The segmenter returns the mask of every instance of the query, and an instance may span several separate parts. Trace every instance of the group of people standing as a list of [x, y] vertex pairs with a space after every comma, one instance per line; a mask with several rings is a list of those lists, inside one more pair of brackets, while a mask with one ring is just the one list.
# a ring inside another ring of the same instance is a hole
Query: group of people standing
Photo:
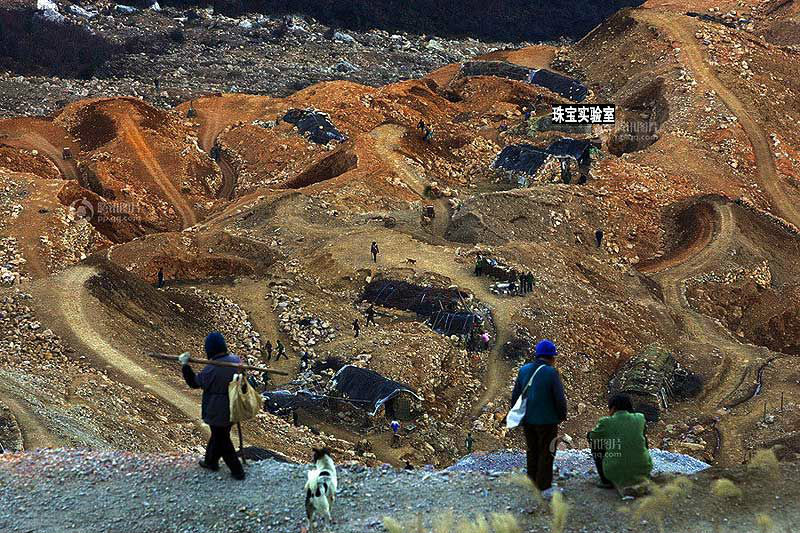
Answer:
[[[521, 424], [527, 446], [527, 474], [544, 498], [549, 499], [557, 489], [553, 487], [553, 467], [558, 441], [558, 425], [567, 419], [567, 400], [559, 372], [555, 368], [557, 349], [554, 343], [548, 340], [541, 340], [535, 347], [535, 359], [520, 368], [511, 397], [511, 406], [515, 405], [520, 396], [525, 393], [525, 414]], [[635, 490], [636, 486], [647, 479], [652, 469], [652, 460], [649, 453], [646, 435], [646, 422], [643, 414], [635, 412], [630, 397], [620, 394], [611, 397], [608, 403], [609, 416], [600, 418], [595, 427], [587, 436], [599, 477], [598, 487], [615, 488], [624, 496]]]

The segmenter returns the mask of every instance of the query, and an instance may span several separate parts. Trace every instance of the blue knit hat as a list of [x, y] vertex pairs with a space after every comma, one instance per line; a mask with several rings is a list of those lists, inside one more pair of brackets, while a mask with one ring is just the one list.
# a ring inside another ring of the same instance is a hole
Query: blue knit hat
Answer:
[[557, 354], [557, 350], [556, 346], [552, 341], [545, 339], [537, 343], [535, 347], [535, 355], [539, 357], [554, 358]]
[[206, 337], [204, 346], [207, 357], [211, 358], [217, 355], [227, 353], [228, 349], [227, 348], [226, 342], [222, 334], [218, 332], [212, 332]]

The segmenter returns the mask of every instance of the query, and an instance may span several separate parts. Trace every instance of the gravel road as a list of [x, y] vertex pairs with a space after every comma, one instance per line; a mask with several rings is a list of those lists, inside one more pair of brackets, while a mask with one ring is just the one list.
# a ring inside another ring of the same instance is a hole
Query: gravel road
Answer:
[[[175, 454], [142, 454], [60, 449], [0, 455], [0, 528], [1, 532], [71, 533], [129, 533], [300, 532], [304, 526], [303, 491], [308, 466], [267, 460], [247, 465], [248, 478], [243, 482], [232, 481], [224, 467], [219, 473], [207, 472], [196, 466], [197, 457]], [[509, 466], [501, 461], [521, 458], [520, 452], [504, 451], [476, 455], [451, 471], [397, 470], [388, 466], [373, 469], [353, 464], [338, 466], [340, 491], [333, 512], [336, 523], [330, 530], [339, 533], [366, 533], [384, 530], [382, 520], [385, 515], [408, 521], [420, 514], [427, 524], [440, 510], [453, 509], [457, 517], [508, 511], [519, 518], [526, 531], [549, 531], [549, 511], [542, 503], [535, 503], [527, 489], [509, 482], [500, 470]], [[582, 474], [559, 481], [572, 507], [567, 531], [585, 533], [654, 532], [654, 524], [631, 524], [629, 511], [636, 502], [621, 502], [615, 492], [594, 488]], [[711, 476], [701, 474], [694, 494], [684, 502], [669, 531], [714, 532], [713, 516], [708, 509], [707, 488]], [[717, 531], [752, 531], [753, 509], [776, 504], [774, 492], [752, 494], [745, 506], [723, 511], [727, 527]], [[480, 471], [491, 465], [491, 473]], [[796, 467], [789, 476], [796, 479]], [[796, 511], [788, 520], [798, 519]]]

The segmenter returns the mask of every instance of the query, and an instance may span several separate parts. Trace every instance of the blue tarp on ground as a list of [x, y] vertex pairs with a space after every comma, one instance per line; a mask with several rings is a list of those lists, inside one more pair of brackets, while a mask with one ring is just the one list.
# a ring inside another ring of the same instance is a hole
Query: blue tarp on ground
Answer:
[[319, 111], [312, 109], [290, 109], [283, 118], [284, 121], [295, 125], [301, 134], [308, 135], [310, 140], [318, 144], [326, 144], [331, 141], [337, 141], [342, 142], [346, 140], [346, 136], [341, 133], [333, 124], [328, 115]]
[[519, 144], [505, 147], [500, 153], [493, 164], [494, 168], [500, 168], [508, 171], [519, 172], [523, 172], [530, 175], [534, 175], [537, 171], [547, 160], [550, 155], [545, 151], [528, 144]]
[[557, 140], [550, 144], [546, 150], [547, 152], [556, 157], [571, 157], [578, 161], [586, 161], [589, 157], [592, 142], [584, 140], [577, 140], [565, 137]]
[[580, 102], [584, 100], [588, 93], [588, 88], [577, 80], [562, 75], [545, 69], [533, 69], [528, 79], [529, 83], [542, 87], [571, 100], [576, 102]]
[[351, 365], [345, 365], [333, 376], [331, 383], [335, 389], [346, 398], [352, 401], [357, 405], [363, 406], [371, 416], [375, 415], [384, 404], [399, 394], [407, 393], [419, 400], [421, 399], [414, 390], [403, 384], [386, 378], [371, 370]]

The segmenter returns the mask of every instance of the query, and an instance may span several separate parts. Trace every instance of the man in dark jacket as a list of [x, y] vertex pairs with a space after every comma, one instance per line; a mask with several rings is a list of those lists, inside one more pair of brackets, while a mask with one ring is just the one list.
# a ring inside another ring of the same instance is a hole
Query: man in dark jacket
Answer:
[[379, 253], [379, 249], [378, 245], [376, 241], [373, 241], [371, 245], [370, 251], [373, 259], [373, 262], [377, 262], [377, 256]]
[[527, 392], [525, 417], [522, 424], [527, 446], [527, 471], [530, 478], [546, 499], [551, 498], [553, 493], [552, 482], [558, 424], [567, 418], [567, 405], [563, 385], [558, 372], [553, 366], [557, 352], [555, 344], [548, 340], [541, 340], [535, 347], [536, 360], [521, 367], [512, 393], [511, 402], [512, 407], [533, 375], [531, 386]]
[[[188, 364], [189, 352], [179, 355], [185, 381], [189, 387], [203, 389], [202, 402], [202, 420], [210, 426], [211, 436], [206, 449], [205, 458], [198, 463], [201, 467], [214, 471], [219, 470], [219, 458], [223, 459], [235, 479], [241, 480], [246, 477], [230, 436], [231, 426], [229, 404], [228, 386], [237, 368], [208, 365], [197, 375]], [[239, 364], [241, 362], [237, 356], [229, 354], [224, 337], [219, 332], [212, 332], [205, 338], [205, 352], [209, 360]]]

